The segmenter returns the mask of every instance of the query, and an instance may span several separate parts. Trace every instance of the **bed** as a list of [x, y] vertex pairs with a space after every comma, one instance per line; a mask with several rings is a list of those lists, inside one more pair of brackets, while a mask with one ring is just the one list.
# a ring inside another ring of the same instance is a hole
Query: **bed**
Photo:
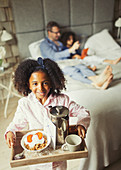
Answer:
[[[81, 159], [80, 170], [100, 170], [121, 158], [121, 137], [120, 133], [121, 123], [121, 103], [120, 105], [121, 97], [120, 93], [121, 89], [121, 61], [115, 65], [111, 65], [113, 69], [114, 79], [110, 85], [107, 90], [97, 90], [92, 86], [73, 79], [69, 76], [65, 75], [67, 82], [67, 90], [63, 92], [70, 96], [71, 99], [75, 101], [79, 104], [89, 109], [91, 116], [91, 123], [86, 137], [86, 141], [89, 152], [88, 158]], [[85, 48], [92, 48], [95, 52], [98, 58], [104, 57], [108, 59], [115, 59], [121, 56], [121, 47], [117, 44], [109, 33], [107, 29], [105, 29], [100, 32], [88, 38], [85, 44]], [[82, 63], [82, 61], [73, 59], [68, 59], [66, 60], [61, 60], [57, 62], [62, 69], [67, 66], [73, 66]], [[42, 56], [39, 50], [39, 46], [38, 42], [41, 43], [41, 40], [33, 43], [29, 46], [30, 52], [34, 56]], [[107, 64], [97, 64], [97, 69], [96, 74], [101, 73], [104, 68], [105, 68]], [[93, 62], [89, 64], [94, 64]]]
[[[121, 123], [121, 104], [120, 106], [121, 97], [120, 93], [121, 89], [121, 62], [114, 66], [113, 67], [114, 79], [107, 90], [98, 90], [90, 86], [77, 81], [70, 78], [71, 77], [66, 77], [68, 81], [66, 94], [70, 96], [72, 100], [73, 100], [80, 104], [89, 109], [91, 116], [91, 123], [86, 137], [86, 141], [89, 152], [89, 154], [88, 159], [81, 159], [80, 168], [80, 170], [101, 170], [105, 167], [116, 161], [121, 158], [121, 137], [120, 133]], [[100, 71], [97, 72], [99, 72], [105, 67], [101, 64], [98, 68]]]
[[[120, 93], [121, 89], [121, 63], [120, 63], [115, 67], [114, 65], [113, 70], [114, 75], [115, 73], [114, 80], [110, 86], [107, 90], [98, 90], [90, 86], [71, 79], [70, 77], [66, 77], [68, 81], [67, 90], [65, 93], [71, 97], [71, 99], [89, 109], [91, 116], [91, 123], [86, 137], [86, 141], [89, 152], [89, 154], [88, 159], [81, 159], [80, 170], [101, 170], [105, 167], [116, 161], [121, 158], [121, 137], [120, 133], [121, 123], [121, 104], [120, 106], [121, 97]], [[100, 71], [101, 71], [103, 67], [101, 66], [99, 67]]]

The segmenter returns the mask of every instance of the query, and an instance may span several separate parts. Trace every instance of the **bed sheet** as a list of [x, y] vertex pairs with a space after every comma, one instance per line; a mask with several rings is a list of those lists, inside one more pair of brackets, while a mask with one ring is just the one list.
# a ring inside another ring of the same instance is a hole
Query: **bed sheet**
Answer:
[[[82, 83], [78, 81], [74, 80], [68, 76], [66, 76], [67, 82], [67, 90], [63, 92], [66, 93], [71, 99], [75, 101], [89, 110], [91, 115], [91, 123], [86, 137], [86, 141], [89, 152], [89, 154], [88, 159], [81, 159], [80, 162], [80, 170], [101, 170], [105, 167], [121, 158], [121, 137], [120, 133], [121, 125], [121, 102], [120, 104], [121, 98], [120, 92], [121, 90], [121, 62], [120, 62], [116, 65], [112, 65], [114, 77], [114, 79], [107, 90], [99, 90], [90, 85]], [[96, 72], [98, 75], [105, 67], [105, 65], [99, 65]]]

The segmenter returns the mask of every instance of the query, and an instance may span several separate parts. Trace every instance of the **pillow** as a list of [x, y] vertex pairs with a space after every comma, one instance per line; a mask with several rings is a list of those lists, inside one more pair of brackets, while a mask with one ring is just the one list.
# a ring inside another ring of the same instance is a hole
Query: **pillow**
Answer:
[[88, 57], [89, 56], [96, 55], [95, 51], [94, 50], [94, 49], [89, 48], [87, 52]]
[[101, 51], [101, 52], [105, 50], [111, 50], [120, 49], [120, 47], [115, 41], [109, 33], [107, 29], [105, 29], [100, 32], [93, 35], [89, 38], [88, 39], [85, 44], [84, 48], [90, 48], [92, 49], [97, 53]]
[[41, 40], [31, 43], [28, 48], [29, 48], [30, 53], [32, 57], [32, 58], [37, 59], [38, 57], [42, 57], [43, 58], [41, 54], [40, 47], [41, 42], [45, 39], [41, 39]]

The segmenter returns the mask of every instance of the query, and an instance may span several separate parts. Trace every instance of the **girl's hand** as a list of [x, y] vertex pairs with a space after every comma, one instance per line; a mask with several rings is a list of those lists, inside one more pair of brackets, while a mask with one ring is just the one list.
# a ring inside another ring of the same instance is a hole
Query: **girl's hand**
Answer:
[[79, 41], [76, 41], [73, 45], [69, 50], [70, 53], [76, 52], [74, 51], [78, 49], [80, 45]]
[[80, 45], [79, 41], [76, 41], [73, 45], [72, 47], [76, 50], [78, 49]]
[[79, 125], [78, 124], [77, 130], [78, 128], [78, 134], [81, 138], [85, 138], [86, 134], [86, 130], [83, 126]]
[[15, 142], [15, 136], [13, 132], [9, 131], [6, 135], [6, 142], [9, 148], [12, 148], [10, 147], [14, 146]]

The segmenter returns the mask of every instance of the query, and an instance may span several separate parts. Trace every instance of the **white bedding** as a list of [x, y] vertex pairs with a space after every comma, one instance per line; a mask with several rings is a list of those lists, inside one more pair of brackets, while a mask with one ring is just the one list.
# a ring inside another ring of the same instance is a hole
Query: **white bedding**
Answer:
[[[120, 47], [115, 41], [110, 34], [107, 29], [105, 29], [100, 32], [96, 34], [95, 34], [89, 38], [88, 39], [85, 44], [84, 47], [85, 48], [89, 48], [88, 53], [89, 57], [88, 58], [86, 57], [84, 58], [85, 62], [89, 64], [93, 64], [97, 66], [99, 64], [106, 64], [102, 62], [104, 61], [103, 60], [107, 59], [111, 60], [116, 59], [120, 57], [121, 57], [121, 49]], [[93, 54], [94, 52], [94, 56]]]
[[84, 46], [84, 48], [89, 48], [93, 49], [96, 53], [100, 52], [99, 53], [103, 51], [106, 51], [104, 52], [111, 50], [113, 51], [114, 50], [120, 49], [120, 46], [118, 45], [110, 34], [108, 30], [106, 29], [105, 29], [100, 32], [95, 34], [90, 37], [89, 37]]
[[[67, 91], [65, 91], [66, 94], [70, 96], [71, 99], [75, 101], [79, 104], [85, 107], [90, 111], [91, 117], [91, 122], [86, 138], [86, 143], [88, 148], [89, 154], [88, 158], [80, 159], [81, 164], [80, 165], [80, 170], [101, 170], [105, 167], [121, 158], [121, 137], [120, 133], [121, 125], [121, 93], [120, 95], [121, 89], [121, 62], [114, 66], [113, 65], [114, 80], [111, 84], [109, 88], [106, 90], [98, 90], [91, 86], [72, 79], [70, 77], [66, 76], [67, 80]], [[99, 72], [103, 69], [102, 65], [100, 65], [98, 73]]]

